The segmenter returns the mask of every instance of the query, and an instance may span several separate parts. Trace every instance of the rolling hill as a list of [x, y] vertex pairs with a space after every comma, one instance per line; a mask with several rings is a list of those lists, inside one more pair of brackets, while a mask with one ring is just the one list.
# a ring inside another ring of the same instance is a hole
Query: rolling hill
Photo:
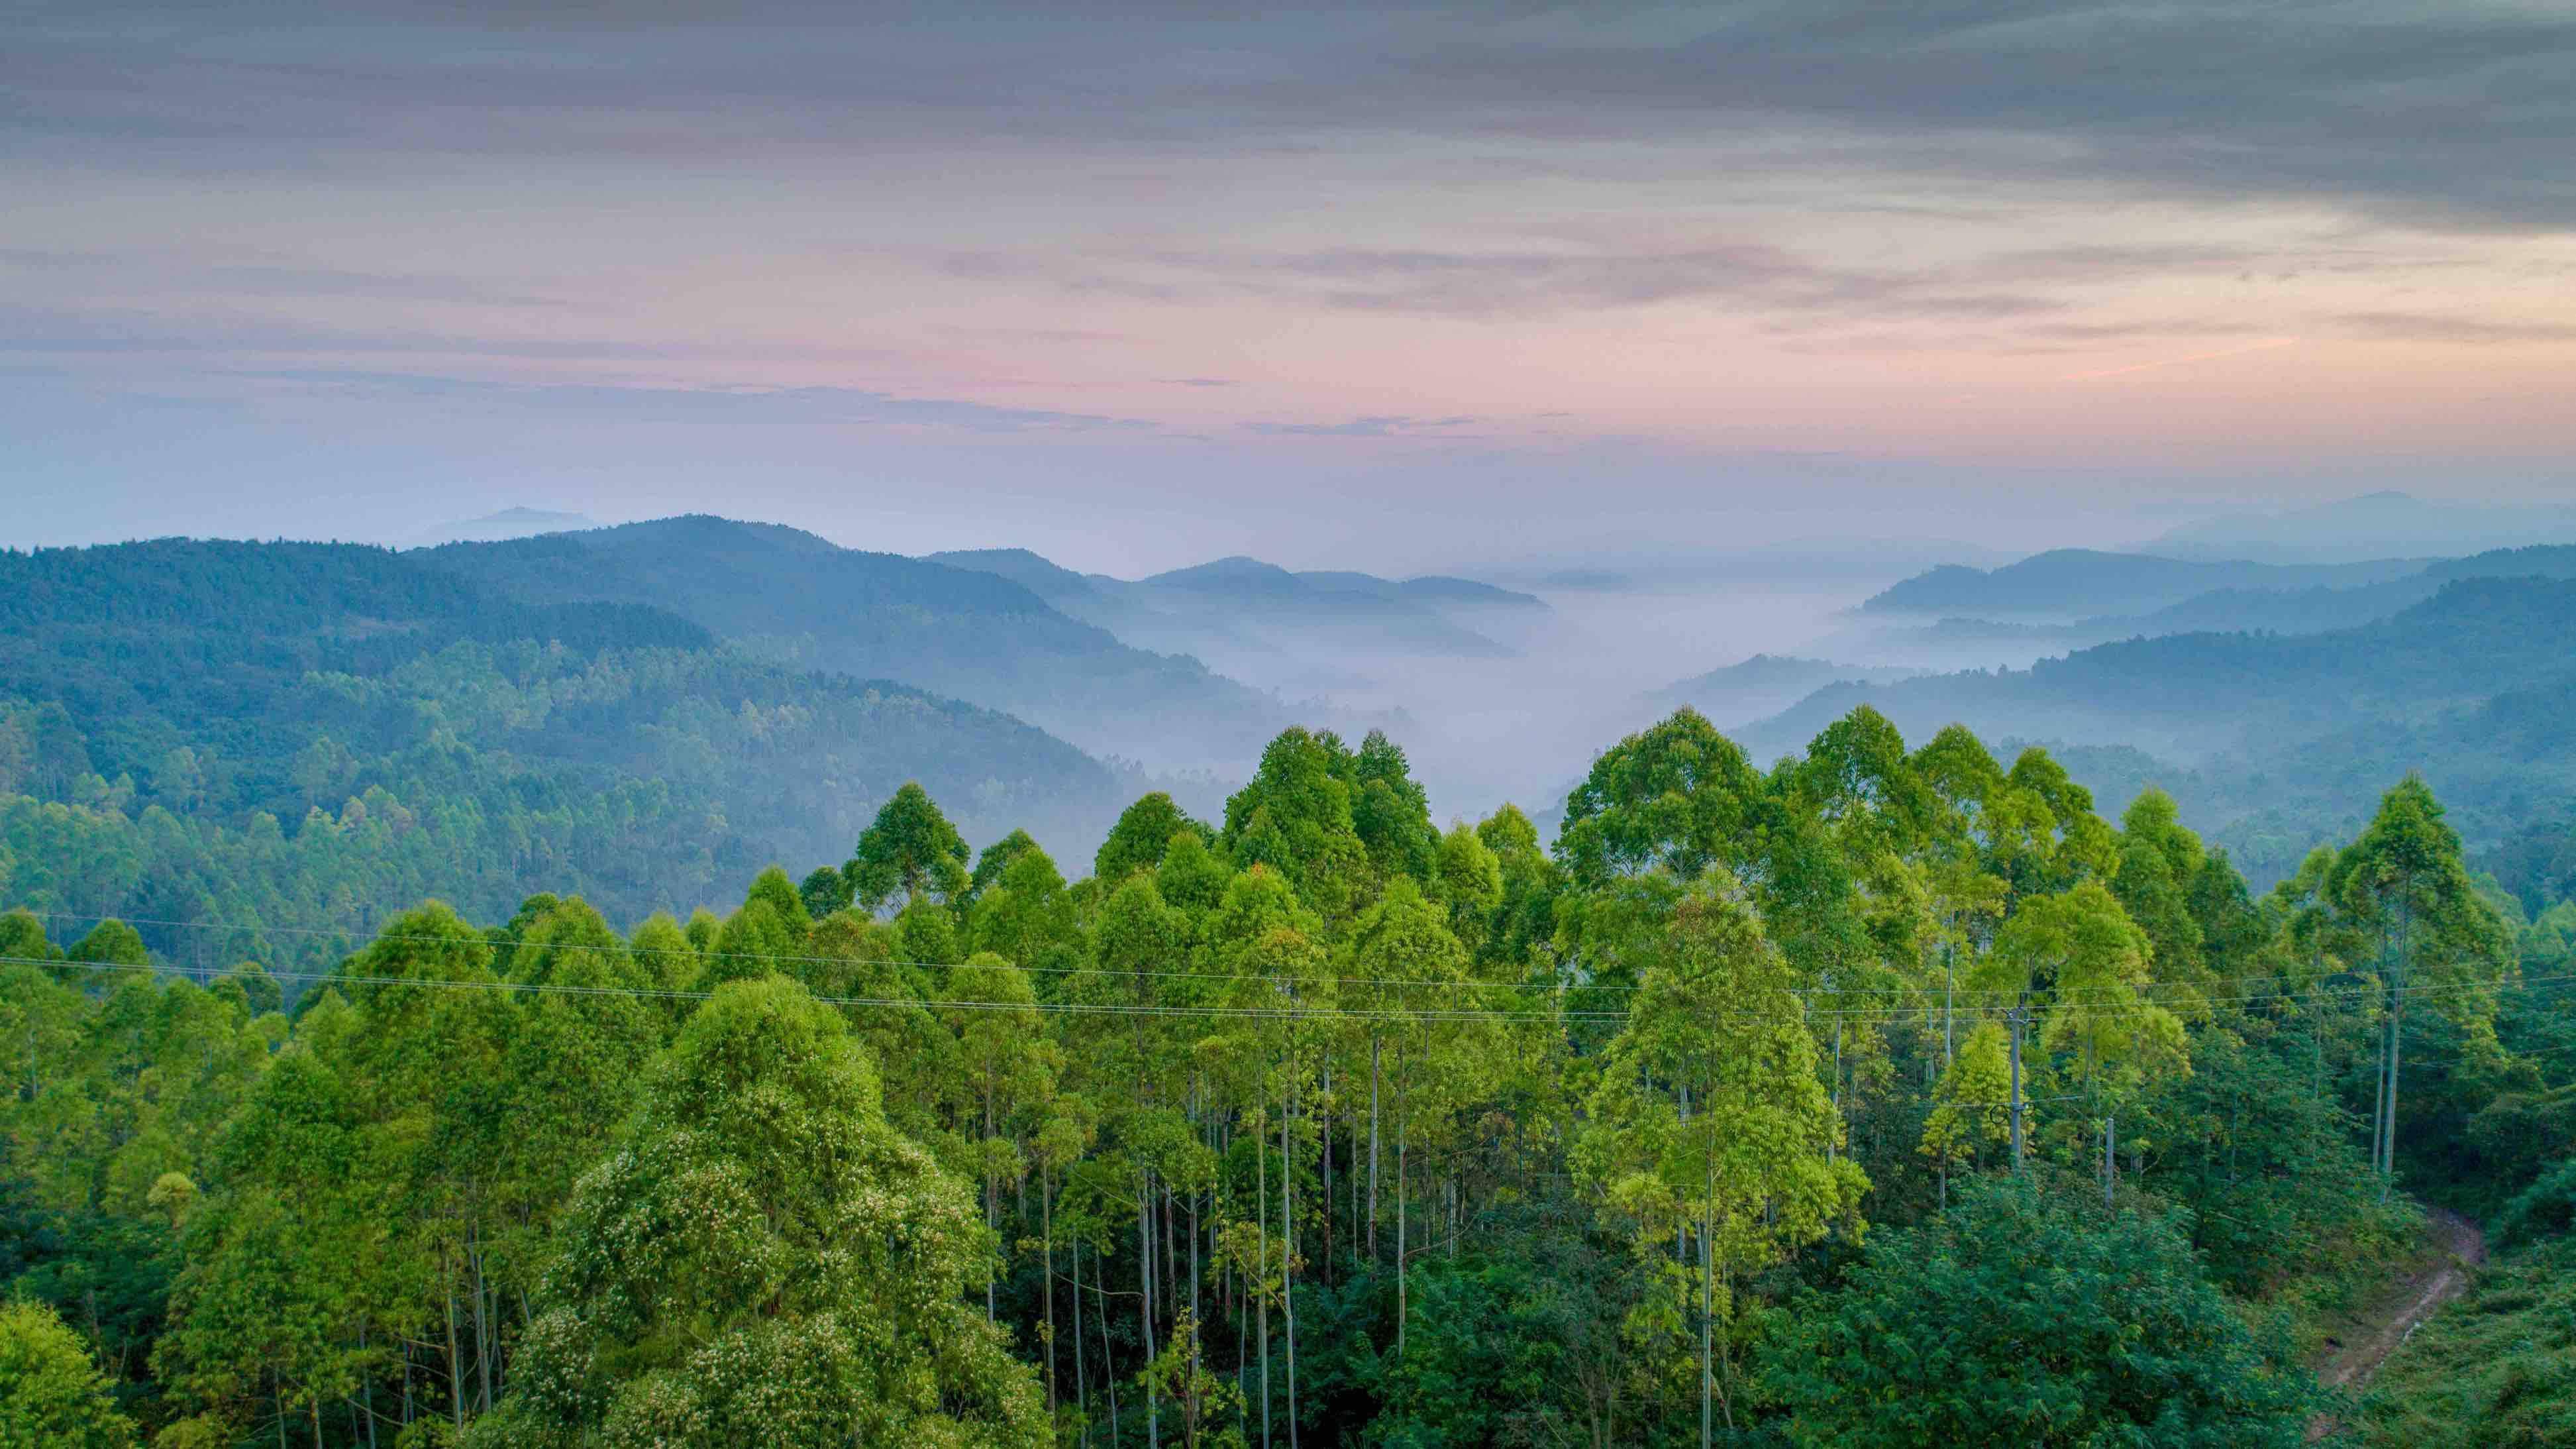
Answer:
[[2058, 549], [1989, 570], [1948, 564], [1908, 578], [1870, 598], [1861, 607], [1865, 613], [2003, 618], [2079, 618], [2146, 613], [2219, 590], [2283, 591], [2323, 587], [2350, 587], [2380, 583], [2422, 571], [2427, 559], [2386, 559], [2358, 564], [2292, 565], [2195, 561], [2084, 549]]
[[611, 601], [645, 603], [670, 611], [753, 653], [803, 668], [892, 680], [1019, 716], [1090, 751], [1146, 761], [1157, 768], [1230, 768], [1251, 757], [1287, 716], [1277, 701], [1214, 673], [1194, 659], [1138, 649], [1064, 611], [1027, 585], [992, 572], [842, 547], [799, 529], [695, 515], [579, 533], [432, 549], [426, 560], [499, 596], [529, 602]]
[[1953, 672], [1881, 686], [1834, 684], [1738, 734], [1761, 758], [1793, 751], [1831, 720], [1867, 702], [1916, 740], [1958, 721], [1987, 736], [2068, 744], [2070, 766], [2119, 792], [2159, 783], [2220, 826], [2219, 839], [2246, 849], [2248, 873], [2260, 876], [2296, 866], [2298, 854], [2351, 820], [2408, 770], [2426, 775], [2473, 844], [2491, 843], [2532, 815], [2576, 798], [2576, 663], [2565, 642], [2576, 635], [2576, 580], [2528, 576], [2456, 578], [2400, 612], [2356, 627], [2309, 634], [2191, 633], [2102, 644], [2022, 670]]
[[[43, 909], [166, 920], [202, 918], [364, 932], [366, 903], [436, 896], [497, 919], [533, 890], [577, 891], [624, 920], [660, 907], [686, 911], [774, 860], [802, 869], [843, 858], [878, 806], [908, 779], [919, 779], [977, 841], [1023, 826], [1070, 849], [1087, 849], [1142, 784], [1018, 719], [901, 684], [790, 667], [723, 643], [704, 625], [648, 604], [590, 599], [499, 600], [430, 554], [347, 545], [168, 541], [0, 555], [0, 892]], [[236, 945], [313, 960], [327, 936]]]
[[1393, 580], [1353, 571], [1296, 572], [1238, 555], [1133, 580], [1073, 572], [1024, 549], [999, 549], [933, 554], [925, 561], [984, 572], [1023, 585], [1057, 608], [1139, 647], [1191, 654], [1227, 674], [1291, 692], [1333, 688], [1359, 680], [1392, 662], [1416, 659], [1501, 659], [1515, 653], [1514, 639], [1549, 616], [1546, 604], [1534, 596], [1460, 578], [1432, 575]]

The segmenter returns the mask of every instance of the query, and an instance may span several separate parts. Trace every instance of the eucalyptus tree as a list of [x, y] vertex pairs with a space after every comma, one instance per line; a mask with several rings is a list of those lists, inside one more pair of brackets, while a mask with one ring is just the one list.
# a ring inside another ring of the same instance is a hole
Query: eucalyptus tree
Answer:
[[1283, 732], [1266, 746], [1254, 777], [1228, 801], [1219, 844], [1239, 870], [1262, 864], [1287, 879], [1302, 899], [1329, 916], [1352, 908], [1357, 883], [1368, 867], [1368, 851], [1354, 827], [1347, 751], [1337, 736], [1298, 728]]
[[2011, 1134], [2009, 1118], [2016, 1105], [2005, 1028], [1988, 1020], [1971, 1030], [1937, 1083], [1919, 1149], [1935, 1163], [1938, 1175], [1938, 1202], [1945, 1209], [1949, 1201], [1949, 1179], [1954, 1167], [1981, 1168], [1985, 1151], [2008, 1144]]
[[993, 1246], [966, 1186], [884, 1121], [874, 1071], [839, 1017], [790, 980], [767, 979], [721, 986], [653, 1071], [626, 1142], [582, 1180], [567, 1214], [561, 1255], [545, 1275], [508, 1399], [474, 1430], [477, 1445], [824, 1442], [1037, 1446], [1049, 1438], [1037, 1377], [1009, 1354], [1000, 1331], [964, 1304], [963, 1290], [982, 1277]]
[[917, 782], [907, 782], [882, 806], [843, 869], [857, 907], [872, 913], [898, 897], [906, 906], [924, 897], [946, 904], [967, 888], [969, 851], [962, 837]]
[[1125, 809], [1094, 855], [1093, 876], [1113, 889], [1139, 870], [1151, 870], [1160, 864], [1176, 836], [1185, 832], [1199, 837], [1203, 843], [1214, 837], [1211, 828], [1184, 813], [1167, 792], [1149, 792]]
[[[982, 1204], [987, 1229], [999, 1236], [999, 1186], [1004, 1180], [1019, 1182], [1024, 1170], [1024, 1148], [1016, 1132], [1022, 1114], [1041, 1108], [1053, 1092], [1059, 1061], [1054, 1045], [1044, 1037], [1036, 994], [1026, 973], [996, 954], [980, 952], [951, 972], [941, 1013], [958, 1042], [958, 1057], [981, 1115], [972, 1155], [979, 1169]], [[988, 1323], [995, 1319], [995, 1275], [988, 1271], [984, 1287]]]
[[1053, 976], [1080, 965], [1083, 946], [1078, 910], [1063, 878], [1046, 852], [1019, 831], [1012, 837], [1022, 843], [997, 859], [1004, 846], [989, 848], [979, 863], [969, 915], [969, 933], [975, 950], [994, 953], [1026, 970]]
[[1718, 1418], [1734, 1427], [1732, 1402], [1716, 1352], [1720, 1323], [1732, 1316], [1734, 1284], [1842, 1225], [1858, 1228], [1858, 1205], [1869, 1184], [1857, 1166], [1837, 1156], [1843, 1124], [1818, 1076], [1815, 1044], [1800, 1012], [1792, 969], [1749, 910], [1725, 894], [1702, 889], [1685, 900], [1672, 921], [1667, 958], [1645, 972], [1627, 1021], [1607, 1053], [1576, 1150], [1577, 1169], [1610, 1219], [1626, 1227], [1638, 1254], [1666, 1265], [1660, 1281], [1668, 1301], [1695, 1302], [1698, 1370], [1701, 1444], [1712, 1443]]
[[2113, 1187], [2117, 1107], [2152, 1069], [2188, 1071], [2188, 1046], [2181, 1019], [2152, 995], [2151, 941], [2105, 886], [2088, 879], [2061, 893], [2026, 898], [2006, 923], [1992, 952], [1974, 978], [1980, 988], [2011, 999], [2012, 1141], [2015, 1168], [2020, 1167], [2025, 1147], [2022, 1047], [2035, 1012], [2043, 1046], [2073, 1053], [2103, 1126], [2102, 1183], [2107, 1198]]
[[2513, 963], [2512, 938], [2502, 919], [2476, 889], [2462, 860], [2460, 838], [2444, 819], [2443, 808], [2420, 778], [2411, 775], [2386, 795], [2369, 827], [2338, 856], [2325, 882], [2325, 893], [2367, 939], [2382, 1001], [2382, 1041], [2372, 1160], [2384, 1179], [2393, 1179], [2401, 1076], [2402, 1020], [2410, 993], [2424, 992], [2432, 1008], [2474, 1036], [2492, 1037], [2498, 983]]
[[1370, 1072], [1366, 1234], [1368, 1254], [1375, 1260], [1382, 1218], [1382, 1144], [1391, 1135], [1397, 1297], [1396, 1348], [1401, 1353], [1410, 1316], [1411, 1206], [1413, 1199], [1412, 1154], [1416, 1147], [1441, 1147], [1459, 1109], [1474, 1100], [1500, 1064], [1494, 1058], [1503, 1036], [1481, 1001], [1466, 949], [1447, 928], [1445, 911], [1406, 881], [1399, 881], [1356, 923], [1342, 1000], [1367, 1022]]
[[2208, 961], [2201, 923], [2191, 904], [2207, 858], [2199, 837], [2179, 823], [2177, 806], [2168, 794], [2153, 788], [2141, 793], [2123, 815], [2120, 830], [2120, 864], [2108, 885], [2132, 919], [2143, 929], [2152, 945], [2156, 979], [2168, 987], [2168, 1000], [2188, 1021], [2206, 1021], [2211, 1014], [2210, 998], [2220, 994], [2220, 984]]

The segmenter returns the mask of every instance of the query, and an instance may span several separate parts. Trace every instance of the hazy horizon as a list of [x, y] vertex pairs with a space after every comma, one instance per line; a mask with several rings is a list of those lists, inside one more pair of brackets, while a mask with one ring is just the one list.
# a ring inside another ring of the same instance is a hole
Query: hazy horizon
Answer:
[[2137, 541], [2176, 517], [2402, 488], [2458, 501], [2565, 498], [2576, 416], [2562, 404], [2576, 343], [2576, 194], [2551, 180], [2576, 142], [2576, 17], [2513, 3], [2154, 7], [2033, 3], [1984, 8], [1324, 6], [1263, 14], [1131, 0], [1081, 9], [974, 3], [938, 13], [758, 0], [714, 10], [515, 7], [473, 18], [378, 0], [315, 14], [276, 4], [46, 4], [13, 16], [0, 185], [47, 204], [13, 209], [0, 248], [0, 410], [15, 546], [174, 533], [392, 538], [519, 503], [616, 521], [698, 510], [782, 521], [890, 552], [1023, 544], [1077, 567], [1131, 575], [1238, 552], [1305, 567], [1446, 568], [1566, 548], [1729, 548], [1816, 533], [1955, 538], [2008, 550]]

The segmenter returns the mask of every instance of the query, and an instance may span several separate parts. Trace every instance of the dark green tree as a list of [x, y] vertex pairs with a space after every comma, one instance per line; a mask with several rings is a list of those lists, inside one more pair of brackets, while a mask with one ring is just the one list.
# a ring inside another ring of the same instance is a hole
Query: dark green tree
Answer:
[[2322, 1396], [2282, 1335], [2257, 1335], [2204, 1277], [2177, 1222], [2135, 1210], [2107, 1211], [2074, 1182], [2054, 1187], [2027, 1177], [1999, 1176], [1954, 1187], [1952, 1208], [1920, 1227], [1878, 1234], [1839, 1288], [1802, 1297], [1781, 1316], [1761, 1352], [1769, 1385], [1789, 1413], [1788, 1434], [1798, 1444], [1854, 1449], [1928, 1445], [2300, 1445]]

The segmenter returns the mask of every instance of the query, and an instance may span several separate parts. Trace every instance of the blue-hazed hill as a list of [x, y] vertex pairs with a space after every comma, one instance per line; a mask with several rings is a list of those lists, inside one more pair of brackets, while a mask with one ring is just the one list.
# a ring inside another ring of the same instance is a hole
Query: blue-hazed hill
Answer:
[[[980, 840], [1020, 825], [1078, 847], [1102, 834], [1133, 783], [1065, 742], [1009, 716], [895, 682], [785, 666], [721, 642], [705, 625], [639, 602], [497, 597], [433, 555], [345, 545], [169, 541], [0, 555], [0, 895], [47, 910], [368, 930], [364, 903], [437, 896], [490, 916], [535, 890], [579, 892], [623, 918], [710, 901], [763, 864], [839, 862], [881, 802], [917, 778]], [[298, 936], [259, 944], [295, 959], [327, 959], [330, 941]]]

